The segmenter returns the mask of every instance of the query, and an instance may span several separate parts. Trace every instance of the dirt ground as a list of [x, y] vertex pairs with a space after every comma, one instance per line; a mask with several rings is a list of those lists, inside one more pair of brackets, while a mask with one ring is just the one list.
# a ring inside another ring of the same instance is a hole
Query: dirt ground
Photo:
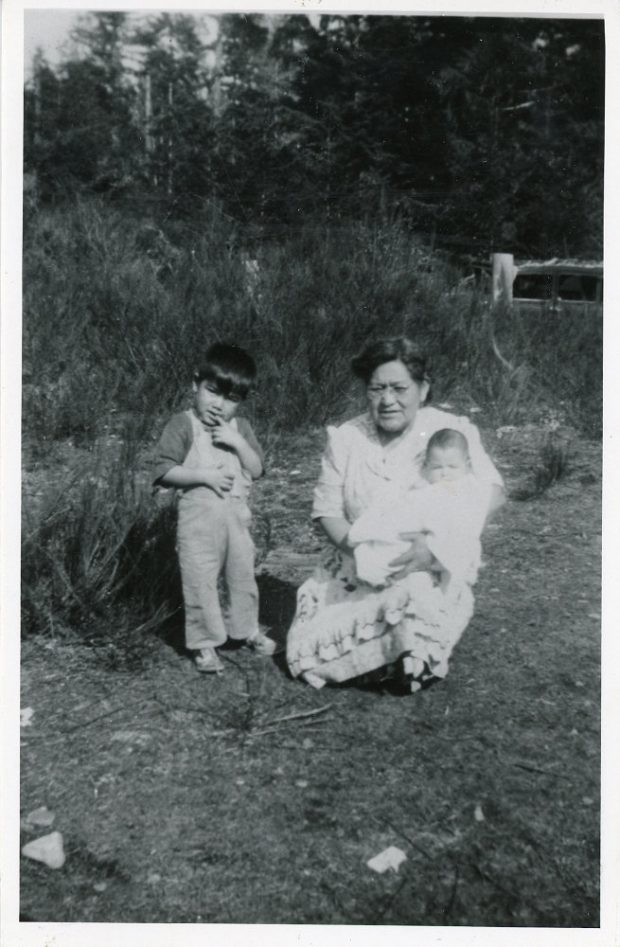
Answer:
[[[22, 729], [21, 816], [43, 805], [55, 814], [51, 828], [23, 828], [23, 843], [54, 829], [63, 834], [67, 862], [55, 871], [23, 856], [21, 879], [22, 918], [35, 921], [200, 922], [555, 927], [598, 926], [599, 821], [600, 521], [600, 446], [571, 437], [569, 473], [537, 498], [508, 502], [484, 535], [484, 568], [476, 589], [476, 614], [455, 652], [449, 678], [417, 695], [404, 695], [387, 688], [344, 687], [315, 691], [288, 678], [281, 659], [259, 659], [243, 650], [223, 652], [227, 670], [218, 680], [199, 676], [173, 636], [153, 636], [145, 659], [136, 669], [118, 668], [105, 654], [63, 638], [27, 639], [22, 650], [22, 707], [34, 710], [30, 725]], [[296, 585], [308, 574], [322, 544], [309, 523], [310, 501], [324, 435], [316, 430], [278, 449], [255, 496], [258, 526], [267, 536], [260, 574], [262, 620], [282, 642], [293, 611]], [[531, 480], [544, 433], [535, 427], [486, 433], [485, 441], [512, 489]], [[407, 856], [397, 872], [374, 873], [366, 861], [392, 844]]]

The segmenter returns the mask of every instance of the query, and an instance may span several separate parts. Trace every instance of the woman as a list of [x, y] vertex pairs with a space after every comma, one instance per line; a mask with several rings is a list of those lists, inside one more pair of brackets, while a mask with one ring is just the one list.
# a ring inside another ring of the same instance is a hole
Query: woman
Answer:
[[[473, 614], [473, 596], [468, 586], [456, 598], [452, 595], [433, 616], [418, 614], [405, 601], [397, 614], [386, 614], [384, 594], [357, 580], [348, 535], [352, 523], [385, 493], [392, 496], [395, 487], [405, 490], [417, 484], [428, 438], [443, 427], [459, 430], [468, 441], [472, 474], [490, 488], [489, 514], [504, 501], [502, 478], [482, 448], [478, 431], [469, 420], [425, 405], [431, 386], [425, 358], [407, 338], [389, 338], [371, 344], [351, 362], [354, 374], [365, 384], [368, 412], [338, 427], [327, 427], [328, 442], [314, 495], [313, 514], [331, 543], [328, 553], [313, 575], [298, 590], [296, 615], [288, 635], [287, 656], [290, 671], [318, 688], [327, 682], [340, 683], [367, 673], [396, 666], [408, 673], [414, 691], [426, 680], [446, 676], [450, 654]], [[422, 533], [404, 535], [412, 547], [393, 564], [402, 568], [393, 578], [393, 587], [411, 571], [431, 571], [437, 566]]]

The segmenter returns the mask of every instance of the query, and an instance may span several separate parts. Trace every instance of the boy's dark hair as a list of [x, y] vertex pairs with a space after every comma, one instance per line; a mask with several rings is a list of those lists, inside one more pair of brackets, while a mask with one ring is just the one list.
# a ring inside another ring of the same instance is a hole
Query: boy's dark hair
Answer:
[[469, 451], [467, 439], [462, 433], [454, 429], [445, 428], [435, 432], [429, 439], [426, 449], [427, 456], [431, 449], [438, 448], [443, 449], [453, 447], [458, 448], [467, 457], [469, 457]]
[[225, 396], [233, 394], [245, 399], [256, 378], [256, 366], [252, 357], [243, 349], [237, 346], [224, 343], [214, 343], [207, 351], [203, 362], [194, 375], [194, 381], [198, 384], [204, 379], [216, 385], [221, 393]]

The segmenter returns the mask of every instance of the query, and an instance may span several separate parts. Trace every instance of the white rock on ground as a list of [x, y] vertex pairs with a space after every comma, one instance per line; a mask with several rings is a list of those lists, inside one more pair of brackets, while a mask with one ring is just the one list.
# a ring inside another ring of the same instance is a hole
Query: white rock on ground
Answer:
[[401, 864], [405, 861], [407, 857], [403, 851], [394, 846], [390, 846], [366, 862], [367, 866], [376, 872], [383, 873], [388, 870], [398, 871]]
[[60, 869], [65, 864], [65, 857], [63, 845], [63, 839], [60, 832], [56, 831], [32, 841], [22, 847], [22, 854], [34, 860], [41, 862], [51, 869]]
[[45, 806], [41, 806], [26, 815], [21, 823], [23, 828], [31, 828], [36, 826], [49, 827], [53, 824], [56, 815]]

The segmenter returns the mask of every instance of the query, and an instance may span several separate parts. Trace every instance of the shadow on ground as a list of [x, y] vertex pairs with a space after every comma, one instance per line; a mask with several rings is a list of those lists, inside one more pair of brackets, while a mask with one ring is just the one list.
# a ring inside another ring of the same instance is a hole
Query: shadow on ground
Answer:
[[281, 649], [285, 649], [287, 633], [294, 617], [296, 604], [296, 586], [289, 582], [268, 574], [257, 575], [260, 605], [259, 614], [259, 623], [268, 629], [269, 636], [273, 638]]

